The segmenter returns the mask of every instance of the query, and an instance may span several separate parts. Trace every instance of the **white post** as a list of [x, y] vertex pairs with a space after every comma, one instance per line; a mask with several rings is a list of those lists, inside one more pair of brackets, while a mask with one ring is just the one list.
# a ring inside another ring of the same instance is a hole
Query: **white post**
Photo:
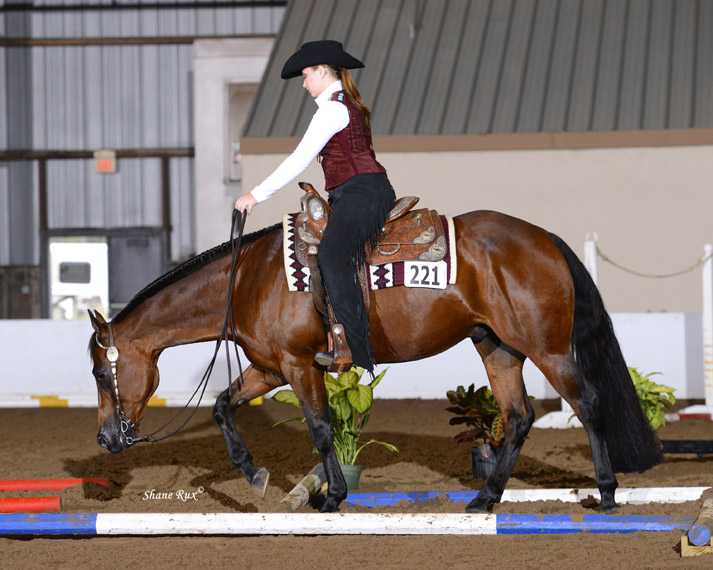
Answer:
[[713, 258], [713, 245], [705, 244], [704, 249], [705, 261], [702, 268], [703, 314], [702, 313], [704, 372], [705, 404], [692, 406], [679, 410], [679, 417], [702, 418], [713, 419]]
[[584, 264], [593, 280], [598, 287], [597, 253], [597, 242], [598, 238], [597, 234], [595, 232], [586, 234], [584, 246]]
[[713, 410], [713, 257], [713, 245], [707, 243], [704, 247], [704, 254], [707, 258], [703, 266], [703, 339], [704, 361], [705, 399], [705, 403], [709, 410]]

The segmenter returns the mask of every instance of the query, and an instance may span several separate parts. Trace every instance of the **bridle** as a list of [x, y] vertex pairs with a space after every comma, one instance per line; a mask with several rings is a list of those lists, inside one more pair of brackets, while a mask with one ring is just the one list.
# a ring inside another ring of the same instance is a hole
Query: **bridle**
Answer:
[[[117, 366], [119, 358], [119, 351], [116, 347], [114, 340], [114, 335], [111, 321], [106, 323], [108, 332], [108, 346], [104, 346], [100, 341], [97, 332], [94, 336], [97, 346], [106, 351], [106, 356], [110, 363], [113, 380], [113, 387], [116, 401], [115, 410], [120, 423], [121, 433], [128, 447], [141, 441], [154, 443], [166, 439], [181, 430], [190, 420], [196, 412], [202, 400], [215, 363], [222, 340], [226, 340], [226, 347], [228, 382], [228, 394], [231, 395], [232, 385], [232, 374], [228, 344], [228, 327], [230, 326], [239, 372], [240, 387], [243, 382], [243, 372], [241, 360], [237, 349], [235, 325], [232, 310], [232, 297], [239, 250], [247, 215], [244, 211], [240, 217], [237, 237], [234, 236], [238, 214], [238, 210], [233, 210], [230, 237], [232, 259], [229, 275], [226, 314], [221, 335], [217, 341], [213, 356], [200, 382], [184, 407], [170, 420], [151, 434], [141, 437], [133, 437], [139, 430], [138, 426], [126, 415], [119, 393]], [[193, 410], [185, 421], [179, 426], [168, 434], [157, 438], [157, 434], [169, 426], [186, 411], [200, 389], [200, 395]]]
[[128, 446], [130, 446], [134, 443], [144, 440], [144, 438], [136, 438], [128, 434], [138, 433], [138, 426], [126, 415], [120, 398], [119, 391], [117, 371], [117, 363], [119, 359], [119, 352], [115, 345], [113, 331], [110, 321], [107, 325], [109, 337], [109, 347], [102, 345], [95, 333], [95, 340], [97, 345], [106, 351], [106, 356], [110, 363], [112, 373], [114, 390], [116, 402], [115, 408], [120, 424], [121, 432]]

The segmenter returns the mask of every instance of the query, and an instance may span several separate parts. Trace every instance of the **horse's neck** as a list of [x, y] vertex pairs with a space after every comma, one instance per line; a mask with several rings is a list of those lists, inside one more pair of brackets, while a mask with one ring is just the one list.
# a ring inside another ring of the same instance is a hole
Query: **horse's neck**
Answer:
[[125, 337], [145, 343], [145, 348], [151, 351], [159, 351], [172, 346], [216, 340], [220, 336], [225, 316], [226, 304], [227, 276], [230, 258], [224, 261], [220, 260], [168, 286], [140, 304], [115, 327], [116, 337]]

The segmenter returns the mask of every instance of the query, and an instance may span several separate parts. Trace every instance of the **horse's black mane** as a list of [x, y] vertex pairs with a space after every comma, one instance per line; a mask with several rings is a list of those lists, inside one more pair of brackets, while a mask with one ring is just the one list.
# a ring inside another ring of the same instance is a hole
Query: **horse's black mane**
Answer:
[[[227, 241], [188, 260], [160, 277], [148, 285], [138, 293], [134, 297], [111, 321], [117, 324], [139, 305], [144, 301], [170, 285], [194, 273], [214, 261], [232, 253], [231, 242]], [[282, 228], [282, 222], [274, 225], [243, 236], [241, 240], [241, 248], [250, 244], [264, 236]]]

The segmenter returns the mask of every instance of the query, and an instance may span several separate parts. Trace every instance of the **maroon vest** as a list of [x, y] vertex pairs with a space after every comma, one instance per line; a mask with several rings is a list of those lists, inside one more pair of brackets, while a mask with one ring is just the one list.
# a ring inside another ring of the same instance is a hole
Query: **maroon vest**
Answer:
[[343, 90], [333, 93], [329, 101], [338, 101], [346, 106], [349, 114], [349, 123], [345, 128], [337, 133], [329, 140], [320, 153], [320, 161], [325, 175], [325, 188], [329, 192], [356, 174], [386, 172], [385, 168], [380, 164], [376, 160], [372, 145], [371, 131], [358, 107], [356, 107]]

